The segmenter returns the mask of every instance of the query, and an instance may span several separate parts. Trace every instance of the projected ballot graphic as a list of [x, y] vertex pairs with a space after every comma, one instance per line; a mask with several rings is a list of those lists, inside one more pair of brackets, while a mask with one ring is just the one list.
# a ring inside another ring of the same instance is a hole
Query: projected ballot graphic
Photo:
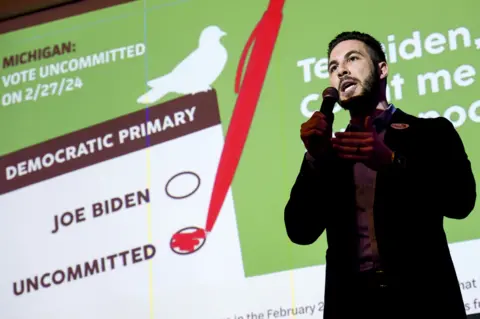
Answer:
[[[239, 2], [212, 0], [186, 1], [136, 0], [79, 12], [69, 12], [24, 26], [13, 25], [0, 35], [0, 248], [4, 261], [0, 285], [1, 318], [82, 318], [194, 318], [217, 319], [323, 318], [326, 237], [309, 246], [296, 246], [289, 241], [284, 228], [283, 211], [305, 150], [298, 135], [300, 125], [320, 107], [322, 90], [329, 85], [326, 54], [328, 42], [341, 31], [358, 30], [370, 33], [382, 42], [389, 63], [388, 98], [396, 107], [419, 117], [444, 116], [452, 122], [462, 138], [476, 175], [480, 161], [476, 138], [479, 128], [478, 48], [480, 30], [473, 0], [462, 0], [460, 4], [419, 2], [393, 3], [395, 15], [388, 14], [367, 2], [362, 8], [348, 0], [341, 17], [318, 12], [338, 12], [337, 5], [312, 1], [254, 0]], [[468, 315], [480, 314], [479, 270], [480, 218], [478, 206], [465, 221], [447, 220], [443, 221]], [[344, 130], [350, 117], [338, 105], [335, 109], [334, 131]], [[369, 12], [376, 20], [357, 18]]]

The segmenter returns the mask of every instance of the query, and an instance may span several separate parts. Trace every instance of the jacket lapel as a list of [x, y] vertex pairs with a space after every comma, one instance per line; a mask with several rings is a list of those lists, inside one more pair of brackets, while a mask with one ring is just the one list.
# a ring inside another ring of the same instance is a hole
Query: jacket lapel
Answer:
[[[376, 184], [374, 204], [374, 214], [375, 224], [385, 225], [385, 223], [395, 221], [393, 211], [405, 200], [404, 185], [394, 179], [387, 173], [380, 171], [376, 177]], [[411, 142], [414, 137], [415, 123], [416, 118], [398, 109], [395, 110], [385, 132], [384, 142], [392, 151], [400, 153], [407, 156], [411, 148]], [[378, 244], [380, 255], [387, 253], [383, 244], [384, 233], [382, 227], [377, 230]]]

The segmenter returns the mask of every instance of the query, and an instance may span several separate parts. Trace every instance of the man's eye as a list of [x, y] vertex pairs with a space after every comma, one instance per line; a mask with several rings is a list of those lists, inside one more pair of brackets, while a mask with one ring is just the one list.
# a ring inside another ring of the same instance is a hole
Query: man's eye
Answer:
[[334, 72], [336, 70], [337, 66], [332, 66], [330, 69], [330, 73]]
[[352, 56], [348, 59], [351, 61], [359, 60], [358, 59], [358, 57], [354, 56]]

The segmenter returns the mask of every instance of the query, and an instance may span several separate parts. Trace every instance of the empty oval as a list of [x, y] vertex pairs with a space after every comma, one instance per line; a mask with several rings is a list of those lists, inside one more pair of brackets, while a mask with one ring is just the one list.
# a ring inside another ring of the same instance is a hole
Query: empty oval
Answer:
[[177, 174], [170, 178], [165, 187], [165, 191], [168, 196], [174, 199], [183, 199], [188, 197], [192, 195], [199, 189], [201, 181], [199, 176], [195, 172], [185, 171]]

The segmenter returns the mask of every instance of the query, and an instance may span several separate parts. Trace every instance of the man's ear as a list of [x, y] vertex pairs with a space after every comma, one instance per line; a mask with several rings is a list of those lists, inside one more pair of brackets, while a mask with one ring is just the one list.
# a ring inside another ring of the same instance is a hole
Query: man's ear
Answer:
[[388, 74], [388, 65], [387, 63], [383, 61], [378, 63], [378, 67], [380, 79], [383, 80], [387, 78]]

